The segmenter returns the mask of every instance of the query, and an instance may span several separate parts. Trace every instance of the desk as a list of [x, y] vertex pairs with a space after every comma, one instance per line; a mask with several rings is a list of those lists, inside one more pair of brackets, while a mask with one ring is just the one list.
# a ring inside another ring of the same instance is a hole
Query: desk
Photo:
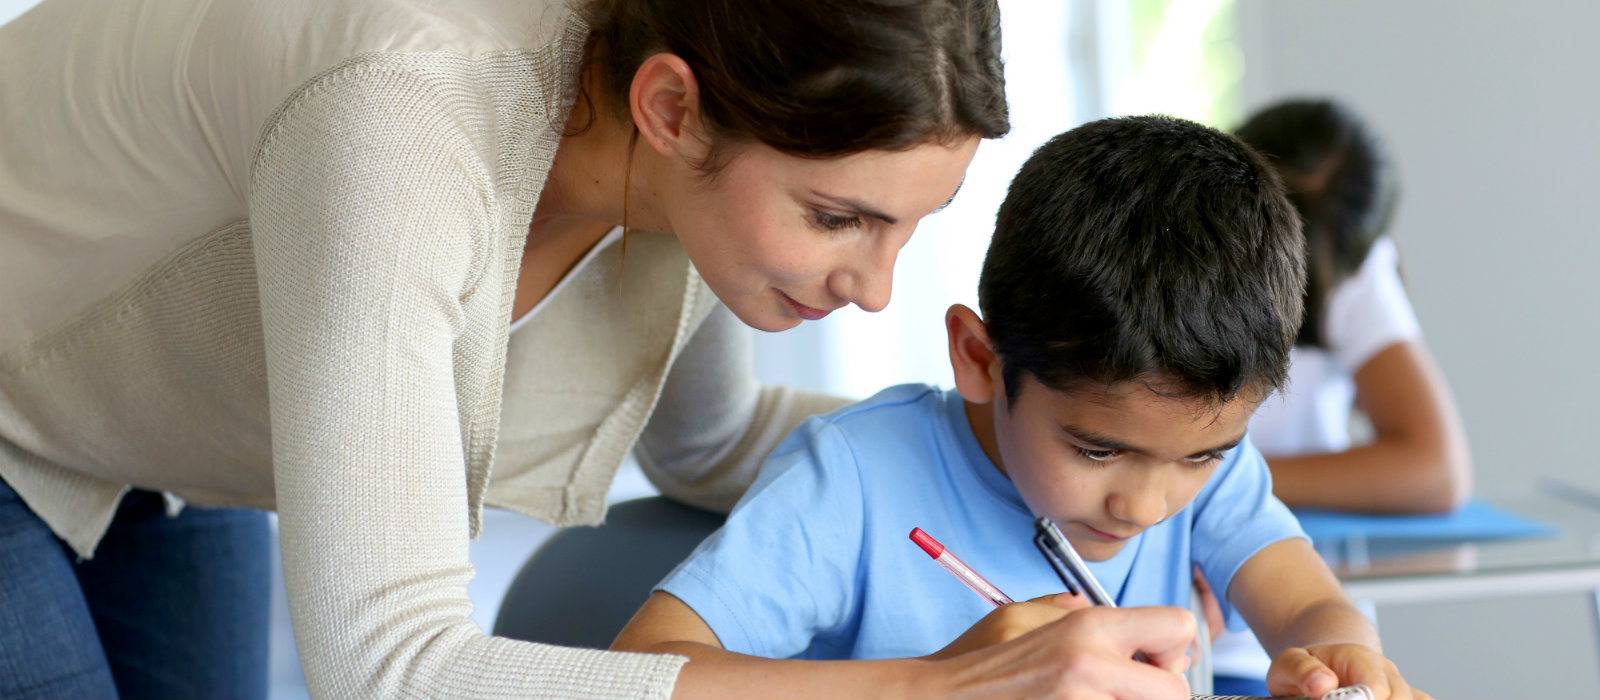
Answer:
[[1544, 521], [1560, 530], [1552, 537], [1462, 542], [1352, 538], [1318, 544], [1318, 551], [1331, 566], [1350, 597], [1371, 611], [1378, 604], [1427, 603], [1584, 592], [1591, 597], [1596, 634], [1600, 636], [1600, 509], [1527, 488], [1525, 492], [1485, 495], [1485, 499], [1500, 507]]

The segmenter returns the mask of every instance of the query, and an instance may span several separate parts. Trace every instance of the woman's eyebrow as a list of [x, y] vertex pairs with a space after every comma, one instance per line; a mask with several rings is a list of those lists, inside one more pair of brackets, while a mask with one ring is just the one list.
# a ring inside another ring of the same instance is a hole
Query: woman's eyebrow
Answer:
[[965, 181], [964, 176], [961, 182], [960, 182], [955, 190], [946, 201], [930, 213], [936, 213], [945, 209], [952, 203], [956, 196], [960, 191]]
[[895, 225], [899, 219], [876, 210], [866, 204], [854, 199], [831, 195], [821, 192], [813, 191], [814, 195], [850, 210], [859, 215], [880, 220], [890, 225]]

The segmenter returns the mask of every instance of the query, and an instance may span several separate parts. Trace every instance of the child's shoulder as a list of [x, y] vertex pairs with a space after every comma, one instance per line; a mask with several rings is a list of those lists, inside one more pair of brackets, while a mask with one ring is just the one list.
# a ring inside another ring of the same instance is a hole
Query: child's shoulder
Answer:
[[920, 421], [938, 416], [945, 399], [946, 391], [937, 387], [916, 382], [888, 387], [870, 397], [842, 407], [820, 417], [823, 422], [842, 427], [856, 426], [891, 421]]
[[904, 384], [885, 389], [868, 398], [839, 408], [829, 413], [809, 418], [791, 433], [787, 448], [806, 444], [814, 451], [827, 445], [852, 452], [869, 452], [884, 448], [926, 441], [927, 437], [943, 430], [942, 425], [946, 420], [950, 392], [926, 384]]

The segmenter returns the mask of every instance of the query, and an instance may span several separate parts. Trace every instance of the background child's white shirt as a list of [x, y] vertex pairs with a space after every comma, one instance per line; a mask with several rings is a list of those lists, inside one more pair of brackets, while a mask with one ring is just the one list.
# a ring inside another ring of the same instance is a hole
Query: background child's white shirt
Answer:
[[1265, 456], [1279, 456], [1342, 451], [1350, 447], [1349, 416], [1356, 395], [1352, 376], [1378, 352], [1396, 343], [1421, 337], [1421, 330], [1398, 273], [1398, 255], [1393, 241], [1385, 237], [1375, 242], [1359, 270], [1337, 286], [1328, 297], [1323, 330], [1328, 348], [1294, 347], [1286, 389], [1269, 398], [1250, 421], [1251, 439]]
[[[1390, 238], [1378, 239], [1357, 272], [1339, 284], [1328, 297], [1323, 330], [1328, 348], [1296, 347], [1292, 350], [1287, 388], [1269, 398], [1252, 418], [1249, 429], [1251, 440], [1265, 456], [1287, 456], [1344, 451], [1351, 446], [1349, 420], [1355, 397], [1354, 374], [1383, 348], [1421, 336], [1420, 327], [1398, 273], [1398, 251]], [[1218, 639], [1213, 648], [1213, 667], [1217, 676], [1264, 678], [1271, 660], [1250, 632], [1227, 633]]]

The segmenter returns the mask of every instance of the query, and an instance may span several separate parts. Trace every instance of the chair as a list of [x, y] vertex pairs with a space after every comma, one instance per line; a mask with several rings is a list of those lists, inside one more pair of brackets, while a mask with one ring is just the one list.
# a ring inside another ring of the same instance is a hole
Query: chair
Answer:
[[602, 526], [564, 528], [545, 541], [520, 569], [505, 595], [494, 624], [493, 635], [566, 646], [605, 649], [648, 598], [654, 585], [725, 521], [723, 515], [697, 509], [660, 497], [647, 497], [611, 505]]
[[[495, 621], [493, 635], [566, 646], [606, 649], [647, 598], [655, 584], [725, 521], [723, 515], [696, 509], [659, 496], [620, 502], [609, 509], [605, 523], [597, 527], [568, 527], [551, 536], [526, 562], [508, 589]], [[1199, 626], [1200, 651], [1187, 675], [1193, 693], [1208, 696], [1212, 688], [1209, 638], [1197, 595], [1190, 598]]]

